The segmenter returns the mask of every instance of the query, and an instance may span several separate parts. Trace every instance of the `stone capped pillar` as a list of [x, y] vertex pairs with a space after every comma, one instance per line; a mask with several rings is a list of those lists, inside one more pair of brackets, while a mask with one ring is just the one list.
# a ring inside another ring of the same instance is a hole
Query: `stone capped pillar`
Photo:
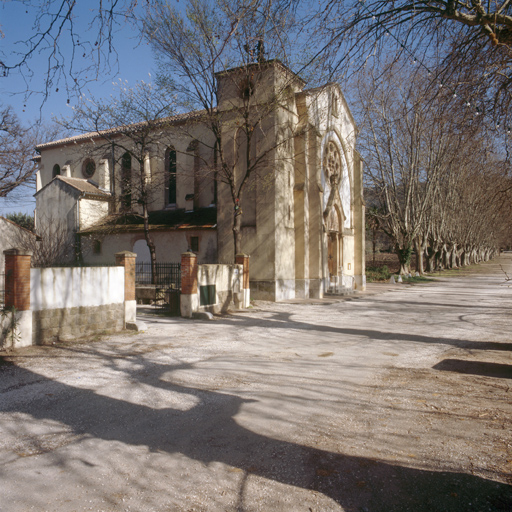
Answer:
[[249, 261], [250, 257], [244, 253], [235, 255], [235, 263], [243, 266], [242, 287], [242, 308], [248, 308], [250, 305], [250, 295], [249, 272]]
[[125, 270], [125, 291], [124, 295], [125, 311], [125, 324], [134, 324], [136, 321], [136, 306], [135, 283], [135, 263], [137, 254], [129, 251], [123, 251], [115, 254], [116, 264], [118, 266], [123, 266]]
[[181, 255], [181, 289], [180, 304], [181, 316], [191, 318], [193, 313], [197, 311], [199, 303], [198, 298], [198, 271], [197, 256], [192, 252], [186, 252]]
[[[31, 289], [30, 280], [31, 258], [33, 252], [15, 248], [4, 251], [5, 261], [5, 310], [12, 310], [0, 321], [0, 347], [21, 347], [33, 345], [32, 320], [32, 312], [30, 309], [30, 293]], [[5, 339], [1, 339], [1, 334], [6, 334]]]

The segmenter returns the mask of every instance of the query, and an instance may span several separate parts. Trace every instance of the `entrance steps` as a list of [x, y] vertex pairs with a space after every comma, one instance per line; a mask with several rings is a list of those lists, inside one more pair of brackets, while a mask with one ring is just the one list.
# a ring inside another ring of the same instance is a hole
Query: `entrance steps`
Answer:
[[325, 296], [343, 296], [354, 295], [358, 293], [359, 293], [358, 290], [353, 289], [339, 286], [330, 286], [327, 291], [326, 289]]

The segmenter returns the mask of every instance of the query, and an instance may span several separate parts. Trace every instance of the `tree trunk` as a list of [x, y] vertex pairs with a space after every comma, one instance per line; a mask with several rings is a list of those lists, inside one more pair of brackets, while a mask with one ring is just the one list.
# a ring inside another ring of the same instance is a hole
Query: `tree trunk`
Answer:
[[395, 251], [397, 255], [399, 260], [400, 268], [399, 272], [401, 275], [410, 273], [410, 264], [412, 253], [412, 247], [409, 243], [402, 248], [397, 243], [395, 246]]
[[423, 274], [424, 272], [424, 249], [425, 249], [424, 245], [418, 237], [414, 242], [414, 246], [416, 255], [416, 270], [419, 274]]
[[451, 254], [446, 244], [443, 244], [442, 248], [441, 249], [441, 264], [444, 269], [446, 269], [450, 268], [450, 258]]
[[242, 234], [241, 230], [242, 218], [242, 211], [238, 201], [235, 205], [235, 210], [233, 224], [234, 248], [234, 262], [237, 255], [242, 253]]
[[156, 256], [156, 248], [154, 243], [150, 235], [149, 224], [149, 216], [147, 207], [144, 203], [143, 208], [144, 234], [146, 242], [150, 252], [151, 264], [151, 282], [153, 285], [157, 285]]
[[372, 264], [375, 268], [376, 246], [376, 235], [377, 233], [375, 229], [372, 229], [372, 251], [373, 259]]
[[432, 246], [427, 246], [425, 250], [426, 268], [426, 272], [430, 273], [434, 271], [434, 265], [435, 261], [434, 257], [436, 252]]

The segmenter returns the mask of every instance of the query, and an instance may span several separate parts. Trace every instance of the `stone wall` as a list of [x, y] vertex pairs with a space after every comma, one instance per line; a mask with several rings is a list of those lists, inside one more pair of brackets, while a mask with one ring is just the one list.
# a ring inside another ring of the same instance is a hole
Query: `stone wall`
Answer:
[[58, 309], [49, 309], [32, 312], [33, 339], [39, 344], [46, 344], [61, 341], [68, 341], [85, 336], [119, 331], [124, 328], [124, 303], [119, 303], [93, 307], [78, 307]]

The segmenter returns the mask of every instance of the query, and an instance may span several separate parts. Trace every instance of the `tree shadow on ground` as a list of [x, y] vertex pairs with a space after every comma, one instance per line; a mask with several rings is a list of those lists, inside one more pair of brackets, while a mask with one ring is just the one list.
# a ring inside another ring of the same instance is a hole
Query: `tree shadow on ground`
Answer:
[[470, 340], [419, 335], [408, 333], [387, 332], [369, 329], [359, 329], [344, 327], [335, 327], [323, 324], [313, 324], [304, 322], [297, 319], [299, 315], [286, 312], [277, 312], [267, 311], [271, 316], [265, 316], [264, 320], [245, 316], [241, 314], [234, 315], [228, 318], [217, 318], [216, 323], [225, 323], [231, 326], [238, 324], [240, 329], [245, 329], [264, 326], [268, 328], [300, 330], [304, 332], [313, 331], [350, 336], [355, 336], [371, 340], [400, 341], [434, 344], [444, 344], [464, 349], [481, 350], [512, 351], [512, 343], [488, 342]]
[[4, 400], [0, 410], [5, 413], [24, 413], [40, 420], [53, 420], [66, 425], [78, 434], [84, 434], [108, 441], [117, 441], [125, 444], [146, 446], [153, 452], [183, 455], [206, 465], [217, 462], [242, 470], [246, 476], [254, 475], [286, 485], [320, 492], [334, 500], [346, 511], [393, 512], [407, 511], [424, 512], [441, 511], [466, 512], [470, 510], [487, 511], [512, 510], [512, 486], [467, 474], [444, 471], [440, 468], [421, 470], [363, 457], [350, 456], [272, 438], [252, 431], [237, 423], [236, 416], [244, 405], [250, 407], [250, 401], [238, 396], [184, 386], [172, 382], [173, 372], [184, 370], [200, 371], [190, 364], [166, 365], [149, 362], [138, 356], [130, 357], [130, 368], [125, 367], [121, 371], [131, 381], [195, 397], [196, 405], [186, 411], [169, 408], [157, 409], [97, 394], [90, 390], [77, 388], [47, 379], [24, 368], [16, 367], [16, 378], [19, 383], [37, 383], [33, 391], [47, 397], [50, 390], [52, 398], [44, 400]]
[[508, 379], [512, 379], [512, 367], [511, 365], [488, 362], [453, 359], [445, 359], [432, 367], [437, 370], [476, 375], [488, 377]]

